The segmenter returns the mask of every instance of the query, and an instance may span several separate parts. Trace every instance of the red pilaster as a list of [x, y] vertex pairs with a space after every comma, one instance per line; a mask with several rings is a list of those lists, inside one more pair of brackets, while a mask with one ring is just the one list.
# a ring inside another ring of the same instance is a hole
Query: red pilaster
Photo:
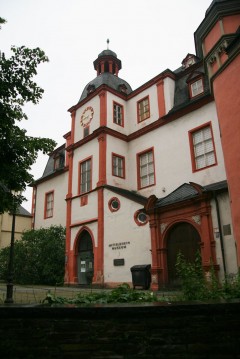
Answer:
[[97, 267], [96, 274], [96, 282], [102, 284], [104, 281], [104, 270], [103, 272], [104, 264], [104, 189], [99, 187], [98, 192], [98, 241], [97, 258], [96, 269]]
[[65, 257], [65, 277], [64, 279], [65, 283], [73, 283], [73, 254], [70, 248], [71, 248], [71, 229], [72, 205], [72, 187], [73, 165], [73, 153], [72, 151], [68, 153], [69, 160], [68, 158], [68, 161], [69, 165], [68, 184], [68, 193], [66, 197], [67, 204], [66, 205], [66, 244]]
[[106, 126], [107, 124], [107, 97], [106, 90], [105, 92], [104, 90], [99, 93], [100, 103], [100, 126]]
[[158, 243], [157, 245], [158, 239], [157, 222], [154, 214], [152, 214], [149, 221], [150, 225], [151, 237], [151, 247], [152, 259], [151, 278], [152, 276], [151, 288], [154, 292], [155, 291], [159, 289], [159, 277], [160, 271], [158, 257]]
[[109, 61], [109, 72], [112, 73], [113, 73], [113, 61]]
[[106, 172], [106, 163], [107, 145], [107, 139], [106, 134], [102, 133], [98, 138], [99, 146], [99, 179], [97, 183], [97, 186], [101, 186], [107, 183]]
[[164, 80], [161, 80], [156, 84], [157, 88], [158, 103], [159, 117], [160, 117], [164, 116], [166, 113], [165, 104], [164, 87]]
[[71, 143], [74, 143], [75, 135], [75, 123], [76, 111], [75, 111], [71, 113], [72, 122], [71, 125]]

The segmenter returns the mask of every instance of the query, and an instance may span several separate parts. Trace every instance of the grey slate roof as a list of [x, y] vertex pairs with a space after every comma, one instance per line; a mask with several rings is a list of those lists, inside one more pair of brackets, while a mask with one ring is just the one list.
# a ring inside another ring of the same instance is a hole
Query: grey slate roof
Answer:
[[[79, 100], [79, 102], [86, 98], [88, 94], [87, 88], [91, 85], [95, 86], [95, 90], [96, 89], [102, 85], [106, 85], [115, 90], [120, 92], [119, 87], [121, 85], [125, 85], [126, 87], [126, 94], [132, 93], [132, 89], [130, 85], [124, 80], [115, 75], [112, 74], [108, 72], [104, 72], [95, 78], [90, 82], [86, 85], [83, 91]], [[110, 50], [106, 50], [104, 51], [108, 51]]]
[[55, 172], [56, 170], [54, 168], [54, 156], [56, 156], [56, 154], [62, 156], [64, 159], [65, 157], [65, 144], [64, 144], [58, 148], [54, 150], [53, 154], [49, 155], [48, 161], [46, 165], [45, 169], [41, 178], [46, 177], [51, 174]]
[[27, 216], [31, 217], [31, 213], [25, 209], [25, 208], [20, 205], [17, 209], [17, 215], [26, 216]]
[[198, 192], [192, 185], [185, 183], [179, 187], [168, 195], [166, 197], [158, 199], [156, 203], [156, 208], [161, 207], [170, 204], [178, 202], [192, 198], [196, 197], [198, 194]]
[[107, 56], [113, 56], [117, 58], [117, 54], [111, 50], [107, 49], [105, 50], [103, 50], [98, 56], [98, 57]]
[[[199, 194], [195, 187], [190, 184], [186, 183], [185, 183], [179, 187], [175, 190], [165, 197], [161, 198], [159, 198], [156, 202], [155, 208], [157, 208], [176, 203], [186, 200], [196, 198]], [[215, 183], [202, 187], [202, 192], [220, 191], [224, 191], [227, 190], [228, 186], [227, 185], [227, 181], [223, 181]]]
[[228, 188], [228, 185], [226, 180], [221, 181], [216, 183], [214, 183], [203, 187], [207, 190], [205, 191], [220, 191], [218, 192], [225, 190], [229, 189]]
[[141, 195], [133, 191], [128, 190], [121, 188], [109, 185], [104, 185], [103, 187], [110, 190], [115, 193], [116, 193], [136, 202], [144, 205], [147, 201], [147, 197]]
[[[209, 82], [206, 75], [205, 74], [204, 67], [205, 66], [201, 65], [197, 68], [195, 64], [194, 67], [190, 67], [186, 69], [185, 69], [181, 67], [175, 70], [174, 72], [176, 75], [175, 86], [174, 101], [174, 105], [172, 109], [170, 110], [168, 114], [169, 114], [196, 101], [198, 101], [199, 98], [204, 96], [210, 92], [209, 87]], [[189, 91], [188, 82], [187, 82], [192, 73], [193, 78], [194, 78], [194, 74], [198, 74], [196, 73], [202, 74], [203, 78], [204, 91], [203, 94], [196, 97], [191, 98], [189, 95]], [[191, 71], [192, 68], [192, 72]]]

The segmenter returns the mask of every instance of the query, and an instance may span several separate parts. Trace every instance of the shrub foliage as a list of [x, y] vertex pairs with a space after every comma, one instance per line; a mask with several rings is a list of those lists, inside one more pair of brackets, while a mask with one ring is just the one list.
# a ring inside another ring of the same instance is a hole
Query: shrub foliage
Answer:
[[[14, 282], [20, 284], [34, 284], [57, 285], [63, 283], [64, 273], [65, 245], [65, 228], [61, 226], [52, 226], [48, 228], [43, 228], [36, 230], [32, 230], [24, 232], [22, 239], [15, 242], [14, 249], [14, 275], [13, 273]], [[0, 252], [0, 279], [5, 280], [7, 279], [7, 273], [10, 247], [5, 247]]]
[[176, 265], [177, 273], [181, 281], [181, 288], [183, 295], [183, 300], [202, 300], [223, 299], [227, 299], [240, 298], [240, 272], [236, 275], [230, 276], [226, 276], [222, 283], [218, 281], [213, 265], [211, 267], [209, 273], [205, 273], [202, 266], [201, 256], [199, 252], [198, 252], [195, 259], [195, 262], [193, 263], [188, 262], [181, 253], [178, 254], [177, 261]]
[[82, 304], [96, 304], [119, 303], [128, 303], [133, 302], [137, 303], [156, 302], [158, 297], [152, 293], [154, 292], [140, 292], [133, 289], [126, 283], [123, 284], [114, 289], [110, 291], [91, 292], [87, 294], [83, 294], [81, 293], [77, 294], [75, 298], [57, 297], [48, 292], [46, 299], [44, 301], [50, 304], [73, 304], [77, 305]]

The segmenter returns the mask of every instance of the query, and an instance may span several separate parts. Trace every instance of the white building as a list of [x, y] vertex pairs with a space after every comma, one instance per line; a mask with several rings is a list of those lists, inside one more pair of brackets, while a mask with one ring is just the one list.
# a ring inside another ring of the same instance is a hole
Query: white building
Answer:
[[[236, 241], [233, 235], [231, 213], [226, 173], [217, 110], [203, 56], [187, 54], [180, 67], [174, 71], [166, 70], [133, 91], [129, 84], [118, 76], [122, 63], [113, 51], [107, 49], [100, 53], [94, 63], [96, 77], [86, 85], [78, 103], [69, 109], [71, 116], [71, 129], [64, 137], [66, 143], [50, 154], [43, 176], [36, 181], [33, 198], [34, 228], [60, 224], [66, 226], [66, 267], [65, 282], [69, 284], [102, 284], [109, 286], [132, 281], [131, 266], [151, 263], [152, 289], [176, 283], [175, 261], [180, 249], [190, 261], [199, 249], [201, 253], [203, 267], [207, 272], [212, 264], [221, 278], [230, 273], [237, 273]], [[204, 21], [216, 23], [216, 17], [212, 16], [222, 5], [229, 1], [212, 1]], [[230, 1], [235, 5], [234, 14], [239, 7], [237, 1]], [[234, 22], [234, 33], [237, 29], [237, 22]], [[194, 35], [197, 39], [198, 29]]]

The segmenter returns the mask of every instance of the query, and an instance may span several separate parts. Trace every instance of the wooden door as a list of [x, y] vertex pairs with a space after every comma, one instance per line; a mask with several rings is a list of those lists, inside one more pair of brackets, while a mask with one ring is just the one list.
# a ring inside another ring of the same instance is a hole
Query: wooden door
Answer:
[[168, 281], [170, 286], [175, 286], [179, 285], [179, 280], [177, 277], [176, 268], [176, 264], [178, 253], [181, 252], [187, 261], [192, 262], [195, 260], [197, 251], [200, 250], [200, 240], [201, 242], [200, 236], [196, 229], [190, 224], [185, 222], [183, 222], [176, 225], [170, 230], [167, 241], [167, 255], [168, 277]]

